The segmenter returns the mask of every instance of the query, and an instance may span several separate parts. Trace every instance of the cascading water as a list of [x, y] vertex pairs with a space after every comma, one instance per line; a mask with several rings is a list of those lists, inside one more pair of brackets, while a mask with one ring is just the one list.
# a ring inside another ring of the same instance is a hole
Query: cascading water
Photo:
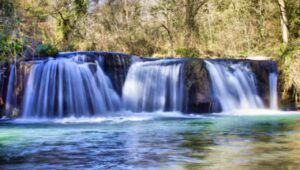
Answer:
[[[97, 116], [123, 109], [135, 112], [170, 111], [201, 113], [213, 112], [222, 110], [226, 112], [238, 109], [262, 109], [265, 105], [273, 109], [277, 109], [277, 72], [276, 63], [271, 61], [225, 60], [205, 60], [203, 66], [203, 60], [171, 59], [154, 60], [145, 58], [138, 58], [128, 55], [94, 52], [70, 52], [66, 53], [59, 53], [56, 59], [38, 60], [23, 62], [11, 66], [9, 77], [5, 72], [5, 81], [2, 86], [5, 104], [7, 117], [21, 116], [25, 118], [42, 118], [83, 117]], [[265, 102], [269, 99], [269, 103], [263, 103], [262, 98]], [[202, 69], [205, 64], [206, 69]], [[264, 86], [269, 84], [269, 88]], [[188, 80], [185, 84], [184, 80]]]
[[167, 60], [162, 60], [141, 62], [137, 62], [132, 65], [129, 70], [123, 89], [123, 103], [125, 108], [132, 111], [136, 112], [147, 111], [182, 111], [183, 101], [183, 77], [182, 72], [183, 68], [183, 64], [180, 60], [172, 59]]
[[213, 61], [205, 60], [206, 66], [209, 73], [212, 85], [212, 90], [214, 96], [220, 104], [223, 111], [230, 111], [238, 109], [260, 109], [264, 108], [264, 104], [258, 94], [255, 81], [255, 77], [252, 71], [248, 68], [246, 64], [241, 63], [237, 63], [217, 61]]
[[16, 104], [16, 97], [14, 88], [15, 86], [14, 87], [15, 77], [15, 64], [12, 64], [10, 70], [8, 86], [6, 98], [6, 102], [5, 107], [6, 113], [7, 115], [13, 112], [14, 107]]
[[45, 118], [52, 117], [63, 117], [74, 116], [78, 117], [83, 116], [92, 116], [120, 109], [120, 99], [114, 90], [108, 77], [103, 72], [98, 63], [86, 63], [80, 62], [82, 58], [78, 61], [78, 57], [69, 59], [63, 58], [55, 59], [51, 59], [45, 62], [33, 64], [26, 89], [23, 107], [23, 112], [22, 114], [24, 118], [37, 117]]
[[277, 73], [270, 73], [269, 76], [269, 83], [270, 93], [269, 91], [270, 95], [270, 108], [275, 110], [278, 109], [278, 101], [277, 86], [277, 82], [278, 76], [277, 78]]

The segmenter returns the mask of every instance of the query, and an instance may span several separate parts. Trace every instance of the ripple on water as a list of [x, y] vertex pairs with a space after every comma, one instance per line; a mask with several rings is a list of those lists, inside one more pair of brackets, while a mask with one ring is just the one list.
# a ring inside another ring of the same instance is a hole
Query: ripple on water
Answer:
[[128, 120], [111, 124], [110, 120], [103, 122], [95, 123], [59, 123], [54, 121], [43, 123], [24, 123], [0, 124], [0, 163], [2, 169], [57, 169], [125, 169], [160, 168], [191, 169], [239, 169], [250, 166], [259, 169], [297, 168], [299, 166], [300, 144], [300, 116], [283, 115], [279, 117], [263, 116], [217, 116], [209, 117], [157, 117], [145, 120], [133, 121]]

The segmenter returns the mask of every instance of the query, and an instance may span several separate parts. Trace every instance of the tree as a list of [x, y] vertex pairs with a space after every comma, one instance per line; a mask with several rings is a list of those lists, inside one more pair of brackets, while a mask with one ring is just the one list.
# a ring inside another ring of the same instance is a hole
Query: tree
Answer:
[[[286, 45], [294, 43], [299, 39], [299, 33], [299, 0], [291, 0], [287, 1], [281, 0], [219, 0], [215, 1], [201, 0], [83, 0], [1, 0], [0, 23], [0, 31], [7, 35], [13, 36], [13, 39], [21, 39], [25, 46], [35, 50], [38, 44], [52, 44], [60, 50], [92, 50], [119, 51], [142, 55], [156, 55], [160, 56], [171, 55], [181, 55], [189, 53], [193, 55], [211, 55], [220, 56], [229, 55], [233, 56], [240, 55], [262, 54], [267, 49], [271, 49], [277, 46], [281, 37]], [[282, 25], [277, 21], [280, 16]], [[280, 6], [280, 12], [276, 11]]]
[[160, 0], [156, 5], [152, 7], [152, 14], [154, 18], [155, 18], [158, 25], [157, 29], [161, 29], [163, 30], [161, 34], [162, 34], [164, 38], [166, 34], [168, 46], [167, 55], [172, 56], [174, 56], [175, 48], [175, 39], [177, 39], [178, 33], [181, 28], [180, 23], [181, 22], [180, 18], [177, 17], [180, 16], [180, 11], [178, 2], [177, 2], [173, 0]]
[[73, 50], [74, 49], [74, 45], [76, 41], [80, 41], [84, 39], [83, 33], [82, 32], [83, 30], [84, 20], [87, 13], [88, 8], [88, 4], [87, 0], [71, 0], [73, 1], [65, 0], [50, 0], [49, 3], [50, 12], [51, 16], [55, 19], [57, 27], [56, 26], [57, 32], [58, 33], [60, 33], [59, 40], [59, 41], [63, 43], [61, 44], [63, 48], [61, 49], [69, 50]]
[[282, 37], [283, 42], [286, 48], [288, 46], [289, 40], [289, 33], [288, 24], [288, 20], [286, 12], [285, 1], [283, 0], [278, 0], [278, 3], [280, 11], [280, 19], [281, 23]]
[[201, 7], [205, 5], [208, 1], [209, 0], [185, 0], [184, 4], [185, 6], [185, 26], [186, 30], [185, 39], [185, 46], [188, 48], [190, 48], [194, 40], [193, 37], [198, 34], [198, 27], [196, 23], [196, 17]]

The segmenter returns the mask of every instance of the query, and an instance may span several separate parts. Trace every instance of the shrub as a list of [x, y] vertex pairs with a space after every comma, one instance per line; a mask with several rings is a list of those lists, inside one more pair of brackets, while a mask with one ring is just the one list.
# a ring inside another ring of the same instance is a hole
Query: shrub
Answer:
[[278, 47], [273, 50], [274, 51], [275, 59], [277, 60], [279, 71], [280, 76], [279, 77], [279, 82], [280, 90], [283, 92], [281, 97], [283, 105], [297, 105], [297, 101], [298, 102], [300, 103], [299, 97], [300, 95], [300, 45], [296, 43], [297, 44], [290, 44], [286, 49], [282, 46]]
[[41, 57], [47, 57], [52, 56], [52, 57], [56, 56], [56, 55], [58, 52], [57, 48], [50, 44], [41, 44], [36, 47], [35, 55]]
[[22, 40], [17, 38], [13, 38], [9, 36], [5, 35], [5, 34], [0, 32], [0, 60], [6, 60], [11, 57], [15, 57], [22, 49], [23, 45], [22, 44]]
[[199, 53], [197, 49], [193, 48], [179, 48], [175, 49], [175, 51], [176, 55], [186, 57], [195, 57], [199, 56]]

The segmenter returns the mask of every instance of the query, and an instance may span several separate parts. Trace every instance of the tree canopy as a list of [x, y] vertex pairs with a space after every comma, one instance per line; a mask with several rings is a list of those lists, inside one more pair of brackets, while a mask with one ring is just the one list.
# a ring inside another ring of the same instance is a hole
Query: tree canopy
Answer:
[[21, 39], [23, 46], [34, 50], [39, 43], [52, 44], [60, 50], [88, 50], [129, 52], [137, 55], [158, 56], [166, 55], [209, 56], [234, 56], [260, 54], [264, 53], [268, 50], [278, 46], [282, 43], [281, 14], [283, 8], [279, 3], [284, 2], [284, 8], [286, 15], [286, 25], [289, 32], [290, 44], [299, 43], [300, 18], [299, 1], [295, 0], [284, 1], [280, 0], [251, 0], [247, 1], [241, 0], [127, 0], [115, 0], [1, 0], [0, 11], [1, 18], [0, 23], [1, 33], [13, 39]]
[[256, 55], [262, 55], [270, 57], [278, 61], [281, 85], [286, 93], [293, 93], [294, 97], [300, 96], [299, 74], [300, 42], [300, 0], [294, 0], [0, 0], [0, 59], [15, 61], [26, 57], [55, 55], [56, 51], [74, 51], [79, 50], [112, 51], [123, 52], [145, 56], [224, 57], [242, 57]]

